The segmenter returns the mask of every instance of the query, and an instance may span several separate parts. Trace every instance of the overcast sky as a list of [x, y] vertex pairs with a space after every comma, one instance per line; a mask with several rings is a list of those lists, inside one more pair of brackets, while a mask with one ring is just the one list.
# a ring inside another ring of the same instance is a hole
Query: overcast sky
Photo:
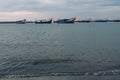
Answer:
[[120, 0], [0, 0], [0, 20], [14, 20], [23, 19], [25, 18], [29, 20], [33, 20], [43, 18], [61, 18], [70, 18], [75, 16], [79, 19], [108, 19], [120, 19]]

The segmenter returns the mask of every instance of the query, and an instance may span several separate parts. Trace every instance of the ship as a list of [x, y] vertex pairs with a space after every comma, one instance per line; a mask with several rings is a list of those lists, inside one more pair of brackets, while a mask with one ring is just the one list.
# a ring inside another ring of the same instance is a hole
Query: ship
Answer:
[[56, 21], [53, 22], [55, 23], [60, 23], [64, 24], [65, 23], [74, 23], [76, 19], [76, 17], [68, 19], [59, 19]]
[[21, 20], [15, 22], [18, 24], [25, 24], [26, 23], [26, 19]]
[[37, 20], [34, 22], [37, 24], [51, 24], [52, 22], [52, 17], [51, 19], [47, 19]]

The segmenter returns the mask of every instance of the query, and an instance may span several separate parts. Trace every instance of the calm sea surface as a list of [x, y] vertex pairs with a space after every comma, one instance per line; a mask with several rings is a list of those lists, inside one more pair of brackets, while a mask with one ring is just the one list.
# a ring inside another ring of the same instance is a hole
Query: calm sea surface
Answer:
[[120, 70], [120, 23], [78, 23], [74, 24], [0, 24], [0, 74], [34, 74], [38, 73], [57, 72], [96, 72], [103, 71]]

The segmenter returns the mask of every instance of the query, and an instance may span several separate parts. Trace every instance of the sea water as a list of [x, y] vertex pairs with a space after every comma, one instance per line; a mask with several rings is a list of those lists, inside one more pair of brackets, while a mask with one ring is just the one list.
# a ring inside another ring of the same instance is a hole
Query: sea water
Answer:
[[120, 74], [120, 23], [85, 23], [65, 24], [33, 24], [30, 23], [26, 24], [0, 24], [0, 74], [12, 75], [13, 74], [30, 74], [35, 75], [33, 74], [49, 73], [53, 73], [56, 75], [55, 73], [76, 73], [74, 72], [81, 74], [81, 73], [88, 74], [86, 73], [98, 74], [95, 72], [100, 72], [104, 74], [109, 72], [109, 74], [111, 74], [117, 72], [116, 75]]

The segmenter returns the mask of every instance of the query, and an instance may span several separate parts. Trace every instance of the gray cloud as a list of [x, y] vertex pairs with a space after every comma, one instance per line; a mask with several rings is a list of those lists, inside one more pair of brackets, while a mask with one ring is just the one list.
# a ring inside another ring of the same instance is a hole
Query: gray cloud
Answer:
[[67, 17], [75, 16], [83, 18], [120, 18], [119, 16], [120, 8], [120, 1], [118, 0], [5, 0], [1, 0], [0, 6], [1, 8], [0, 7], [0, 12], [17, 12], [22, 11], [33, 12], [42, 13], [46, 15], [47, 17], [50, 14], [53, 18], [53, 16], [64, 17], [66, 16]]

